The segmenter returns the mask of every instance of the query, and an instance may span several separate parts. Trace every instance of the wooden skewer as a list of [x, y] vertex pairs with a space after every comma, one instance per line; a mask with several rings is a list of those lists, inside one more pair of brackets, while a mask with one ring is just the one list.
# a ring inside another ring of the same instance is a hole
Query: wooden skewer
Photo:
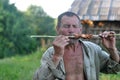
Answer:
[[[77, 34], [73, 36], [68, 36], [69, 38], [76, 39], [82, 38], [85, 39], [98, 38], [100, 38], [100, 35], [96, 35], [88, 34]], [[58, 36], [43, 35], [32, 35], [29, 37], [33, 38], [37, 37], [35, 38], [42, 38], [40, 37], [47, 38], [54, 38]], [[108, 36], [120, 36], [120, 34], [111, 34]]]
[[[45, 35], [32, 35], [29, 37], [34, 38], [36, 37], [37, 38], [54, 38], [58, 36]], [[73, 38], [76, 36], [69, 36], [67, 37]]]
[[[73, 37], [77, 39], [78, 38], [90, 39], [93, 38], [100, 38], [102, 36], [98, 35], [86, 34], [77, 34]], [[108, 37], [116, 36], [120, 36], [120, 34], [109, 34]]]

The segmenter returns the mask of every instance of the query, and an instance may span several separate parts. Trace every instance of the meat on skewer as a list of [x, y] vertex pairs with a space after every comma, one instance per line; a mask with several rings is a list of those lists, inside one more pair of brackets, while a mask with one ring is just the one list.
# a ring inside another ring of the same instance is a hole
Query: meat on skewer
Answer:
[[75, 34], [74, 37], [70, 37], [70, 38], [77, 39], [81, 38], [85, 39], [89, 39], [93, 37], [92, 34]]
[[[102, 37], [100, 36], [102, 35], [98, 35], [86, 34], [74, 34], [73, 38], [76, 39], [82, 38], [85, 39], [98, 38]], [[108, 37], [112, 37], [116, 35], [116, 36], [120, 35], [120, 34], [109, 34]]]

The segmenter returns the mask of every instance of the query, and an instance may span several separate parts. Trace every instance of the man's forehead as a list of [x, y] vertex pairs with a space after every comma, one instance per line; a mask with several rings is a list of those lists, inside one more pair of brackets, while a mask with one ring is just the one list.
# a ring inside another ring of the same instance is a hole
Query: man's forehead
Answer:
[[72, 15], [74, 16], [68, 16], [66, 15], [62, 17], [61, 22], [67, 21], [71, 21], [70, 20], [75, 22], [78, 23], [79, 21], [79, 20], [76, 16]]
[[69, 18], [73, 18], [78, 19], [75, 15], [71, 16], [64, 15], [62, 18], [63, 19]]

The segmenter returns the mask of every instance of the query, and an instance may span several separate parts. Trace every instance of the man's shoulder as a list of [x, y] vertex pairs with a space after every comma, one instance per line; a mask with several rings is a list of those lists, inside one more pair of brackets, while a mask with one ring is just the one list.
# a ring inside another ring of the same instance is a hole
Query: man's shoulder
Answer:
[[50, 47], [44, 52], [43, 56], [50, 56], [54, 54], [54, 49], [52, 45], [51, 47]]
[[48, 48], [47, 51], [54, 51], [54, 50], [53, 46], [52, 46]]

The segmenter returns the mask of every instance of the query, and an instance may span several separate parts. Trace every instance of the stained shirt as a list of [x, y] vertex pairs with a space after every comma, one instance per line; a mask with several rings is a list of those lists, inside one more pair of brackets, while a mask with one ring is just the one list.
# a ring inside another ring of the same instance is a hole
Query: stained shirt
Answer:
[[[120, 64], [114, 61], [110, 58], [109, 53], [105, 52], [107, 51], [102, 50], [102, 48], [96, 44], [93, 43], [88, 41], [82, 41], [80, 40], [81, 44], [82, 42], [82, 47], [84, 58], [84, 65], [83, 63], [84, 68], [84, 72], [86, 80], [99, 80], [99, 74], [100, 72], [104, 73], [117, 74], [119, 71], [120, 73]], [[54, 49], [55, 48], [51, 47], [46, 50], [46, 51], [43, 55], [41, 61], [41, 65], [39, 69], [37, 69], [34, 75], [33, 80], [65, 80], [65, 71], [63, 58], [62, 57], [57, 67], [54, 64], [52, 60], [52, 58], [54, 53]]]

